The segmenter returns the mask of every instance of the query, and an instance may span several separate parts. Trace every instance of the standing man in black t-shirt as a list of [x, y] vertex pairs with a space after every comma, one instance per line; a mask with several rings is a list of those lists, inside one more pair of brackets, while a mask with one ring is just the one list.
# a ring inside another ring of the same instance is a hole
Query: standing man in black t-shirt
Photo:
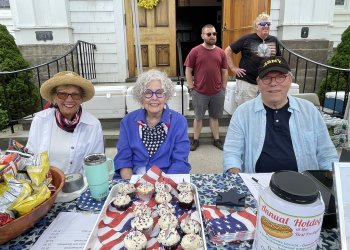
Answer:
[[[269, 15], [263, 13], [258, 16], [254, 22], [254, 26], [257, 32], [249, 34], [243, 36], [236, 41], [232, 43], [224, 50], [227, 58], [227, 63], [232, 72], [236, 75], [236, 88], [237, 93], [235, 102], [239, 105], [247, 101], [256, 97], [258, 92], [258, 89], [256, 81], [258, 74], [258, 68], [260, 63], [264, 58], [277, 55], [278, 57], [280, 54], [279, 42], [276, 37], [269, 35], [271, 23]], [[241, 59], [238, 67], [233, 64], [232, 55], [233, 53], [237, 54], [237, 53], [241, 52]]]

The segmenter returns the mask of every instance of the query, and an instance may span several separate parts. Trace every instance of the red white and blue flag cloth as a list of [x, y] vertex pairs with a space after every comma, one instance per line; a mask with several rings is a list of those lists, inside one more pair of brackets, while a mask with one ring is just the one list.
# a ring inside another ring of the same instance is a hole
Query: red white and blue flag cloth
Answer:
[[[145, 202], [133, 197], [133, 203], [127, 210], [122, 212], [118, 210], [109, 203], [103, 218], [98, 223], [97, 238], [99, 239], [94, 241], [93, 249], [124, 249], [124, 245], [123, 241], [128, 232], [132, 230], [131, 221], [134, 217], [133, 212], [134, 208], [139, 204]], [[173, 197], [171, 203], [175, 208], [175, 214], [177, 217], [180, 225], [182, 220], [190, 216], [190, 218], [200, 222], [199, 211], [197, 211], [195, 207], [188, 211], [180, 208], [177, 198], [176, 199], [177, 193], [176, 188], [177, 184], [170, 178], [166, 177], [160, 169], [156, 167], [153, 167], [135, 184], [136, 186], [140, 183], [147, 182], [154, 184], [157, 182], [165, 182], [171, 185]], [[160, 231], [158, 223], [159, 216], [156, 211], [157, 207], [154, 197], [145, 203], [151, 208], [152, 212], [153, 224], [150, 235], [147, 239], [147, 249], [161, 249], [161, 245], [156, 238]], [[180, 246], [178, 249], [182, 249]]]
[[209, 240], [215, 244], [220, 245], [232, 242], [250, 240], [254, 238], [255, 227], [257, 218], [254, 212], [251, 208], [247, 208], [243, 211], [227, 210], [217, 208], [215, 205], [203, 205], [201, 206], [203, 218], [207, 230], [209, 235]]

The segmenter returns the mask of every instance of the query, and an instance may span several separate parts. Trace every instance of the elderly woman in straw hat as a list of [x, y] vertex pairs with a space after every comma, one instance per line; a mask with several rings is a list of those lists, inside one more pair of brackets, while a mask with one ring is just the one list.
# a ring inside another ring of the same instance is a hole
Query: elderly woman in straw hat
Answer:
[[42, 85], [40, 89], [40, 93], [42, 97], [52, 104], [53, 107], [39, 112], [35, 116], [32, 122], [27, 143], [27, 148], [34, 153], [39, 153], [44, 151], [48, 151], [51, 165], [60, 168], [66, 174], [81, 172], [83, 167], [83, 160], [85, 156], [91, 153], [103, 153], [104, 149], [102, 129], [99, 120], [89, 113], [83, 110], [81, 104], [89, 100], [93, 97], [95, 92], [93, 84], [88, 80], [74, 72], [64, 71], [56, 74]]
[[172, 174], [185, 173], [189, 173], [191, 168], [188, 159], [190, 144], [187, 132], [187, 120], [179, 113], [169, 108], [166, 103], [173, 95], [175, 90], [172, 81], [168, 78], [166, 74], [157, 70], [151, 70], [139, 75], [133, 90], [133, 98], [140, 103], [143, 108], [132, 112], [125, 116], [121, 122], [119, 139], [117, 145], [118, 152], [114, 159], [116, 177], [120, 176], [124, 179], [129, 179], [134, 174], [143, 174], [152, 166], [158, 166], [163, 172]]

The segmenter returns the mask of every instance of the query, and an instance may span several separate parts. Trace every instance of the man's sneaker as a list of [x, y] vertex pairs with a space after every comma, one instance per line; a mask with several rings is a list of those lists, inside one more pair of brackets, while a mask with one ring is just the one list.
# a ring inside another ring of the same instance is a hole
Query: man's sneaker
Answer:
[[192, 140], [190, 147], [190, 150], [193, 151], [194, 151], [198, 148], [199, 144], [199, 140], [194, 140], [196, 139]]
[[221, 150], [223, 150], [223, 144], [221, 140], [222, 139], [214, 139], [213, 145]]

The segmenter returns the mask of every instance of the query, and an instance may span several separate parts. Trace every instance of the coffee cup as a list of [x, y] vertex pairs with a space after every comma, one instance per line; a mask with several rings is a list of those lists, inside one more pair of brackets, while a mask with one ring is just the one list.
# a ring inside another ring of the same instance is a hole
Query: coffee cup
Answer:
[[104, 199], [108, 195], [109, 191], [109, 180], [113, 178], [114, 172], [114, 163], [112, 159], [108, 158], [103, 154], [98, 153], [88, 155], [84, 159], [84, 169], [91, 195], [94, 199], [100, 201]]

